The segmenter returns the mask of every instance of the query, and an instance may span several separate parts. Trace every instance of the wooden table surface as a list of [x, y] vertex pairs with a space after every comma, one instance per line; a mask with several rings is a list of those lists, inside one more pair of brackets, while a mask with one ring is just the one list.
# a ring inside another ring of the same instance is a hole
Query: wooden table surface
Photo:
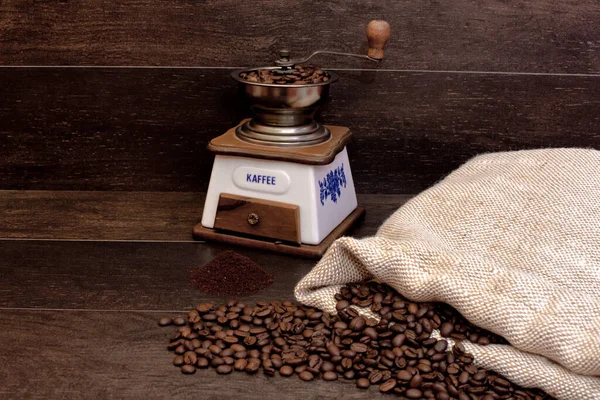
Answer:
[[[251, 376], [241, 373], [219, 377], [214, 370], [202, 370], [191, 376], [182, 375], [171, 363], [173, 356], [165, 348], [174, 327], [160, 328], [157, 324], [158, 317], [180, 315], [201, 302], [227, 300], [205, 295], [188, 284], [188, 269], [199, 268], [230, 246], [192, 241], [191, 227], [200, 220], [204, 195], [196, 193], [0, 191], [0, 324], [0, 398], [167, 398], [192, 395], [197, 398], [223, 399], [236, 398], [296, 398], [311, 399], [384, 397], [374, 388], [361, 392], [349, 381], [325, 382], [319, 379], [308, 384], [296, 378], [268, 378], [261, 373]], [[274, 284], [261, 293], [242, 299], [251, 302], [263, 299], [293, 299], [293, 287], [314, 265], [314, 261], [238, 248], [238, 252], [251, 258], [275, 276]], [[348, 234], [360, 237], [374, 234], [377, 228], [393, 211], [411, 197], [406, 195], [361, 195], [358, 202], [368, 210], [365, 222]]]

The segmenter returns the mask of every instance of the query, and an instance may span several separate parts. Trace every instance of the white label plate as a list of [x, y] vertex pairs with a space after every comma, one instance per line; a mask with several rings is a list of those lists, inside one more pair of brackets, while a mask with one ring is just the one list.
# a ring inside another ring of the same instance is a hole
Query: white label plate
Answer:
[[240, 188], [254, 191], [272, 193], [282, 194], [287, 192], [290, 186], [291, 181], [289, 176], [285, 171], [250, 167], [244, 166], [238, 166], [233, 172], [233, 182]]

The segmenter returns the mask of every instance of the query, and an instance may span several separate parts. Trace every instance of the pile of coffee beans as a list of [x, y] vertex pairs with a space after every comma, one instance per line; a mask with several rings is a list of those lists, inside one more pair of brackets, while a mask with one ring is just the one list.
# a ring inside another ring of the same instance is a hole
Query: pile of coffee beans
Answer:
[[[337, 315], [332, 315], [288, 301], [258, 302], [253, 306], [233, 300], [221, 305], [209, 303], [199, 305], [185, 317], [160, 319], [159, 325], [165, 326], [173, 324], [178, 326], [167, 347], [176, 354], [172, 363], [185, 374], [192, 374], [199, 368], [215, 368], [218, 374], [228, 374], [237, 371], [253, 374], [261, 370], [268, 376], [279, 375], [285, 378], [296, 374], [303, 382], [318, 379], [333, 381], [339, 379], [354, 380], [358, 388], [363, 390], [375, 385], [380, 392], [397, 394], [409, 399], [460, 400], [486, 400], [503, 399], [541, 400], [553, 398], [538, 390], [520, 388], [497, 374], [477, 367], [473, 363], [473, 355], [466, 352], [460, 340], [469, 340], [482, 345], [505, 342], [502, 338], [471, 325], [449, 306], [436, 303], [416, 303], [408, 301], [386, 285], [370, 282], [343, 287], [337, 295]], [[379, 319], [362, 317], [353, 306], [369, 308]], [[456, 339], [456, 344], [451, 348], [444, 338], [438, 340], [430, 335], [436, 329], [442, 336]]]
[[311, 66], [295, 66], [295, 68], [289, 71], [287, 71], [280, 69], [262, 69], [254, 71], [241, 72], [239, 76], [243, 79], [252, 82], [272, 84], [300, 85], [313, 84], [327, 82], [330, 80], [330, 76], [322, 69]]

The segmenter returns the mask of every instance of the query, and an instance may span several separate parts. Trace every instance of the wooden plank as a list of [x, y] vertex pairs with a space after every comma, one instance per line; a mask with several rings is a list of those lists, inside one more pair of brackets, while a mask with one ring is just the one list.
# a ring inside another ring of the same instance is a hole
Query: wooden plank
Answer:
[[172, 354], [165, 349], [174, 328], [159, 328], [156, 321], [163, 313], [132, 312], [33, 311], [29, 310], [9, 311], [0, 311], [0, 319], [3, 329], [0, 341], [3, 350], [0, 354], [0, 398], [163, 398], [254, 399], [259, 398], [296, 399], [300, 392], [305, 399], [336, 399], [344, 392], [344, 398], [355, 399], [385, 398], [375, 387], [365, 391], [356, 388], [354, 382], [342, 380], [329, 383], [319, 379], [309, 383], [301, 381], [297, 376], [285, 378], [279, 376], [268, 378], [262, 372], [252, 375], [237, 372], [227, 376], [217, 375], [214, 370], [199, 370], [193, 375], [183, 375], [172, 364]]
[[[0, 99], [0, 189], [77, 190], [206, 191], [214, 157], [206, 148], [209, 141], [237, 124], [249, 112], [241, 104], [227, 70], [153, 69], [43, 69], [18, 68], [4, 70], [0, 77], [3, 95]], [[348, 148], [356, 189], [362, 193], [415, 193], [427, 188], [477, 153], [547, 147], [600, 147], [600, 77], [566, 76], [340, 71], [340, 81], [332, 86], [330, 101], [321, 112], [320, 119], [329, 125], [349, 126], [354, 134]]]
[[[292, 299], [294, 286], [314, 266], [315, 261], [280, 255], [225, 244], [192, 242], [180, 243], [140, 242], [0, 240], [0, 297], [0, 308], [43, 308], [149, 310], [180, 310], [192, 307], [198, 302], [206, 300], [220, 300], [216, 297], [205, 295], [189, 284], [188, 270], [200, 268], [217, 255], [226, 250], [234, 250], [251, 258], [275, 277], [274, 283], [262, 292], [246, 298], [251, 301], [269, 298]], [[357, 237], [372, 235], [383, 221], [407, 198], [390, 197], [377, 212], [369, 212], [364, 224], [347, 234]], [[132, 226], [131, 221], [124, 221], [124, 225]]]
[[159, 192], [116, 192], [54, 191], [0, 191], [0, 238], [86, 240], [188, 241], [192, 241], [192, 227], [200, 221], [205, 197], [203, 193]]
[[221, 301], [226, 299], [204, 294], [189, 283], [189, 269], [199, 269], [216, 256], [226, 250], [232, 250], [249, 257], [274, 276], [274, 283], [260, 293], [246, 297], [248, 301], [273, 298], [292, 299], [295, 285], [314, 266], [315, 262], [258, 251], [210, 243], [163, 243], [44, 241], [0, 240], [0, 251], [3, 256], [0, 263], [0, 308], [86, 309], [93, 310], [186, 310], [203, 301]]
[[[192, 227], [200, 221], [205, 197], [204, 193], [160, 192], [126, 192], [44, 191], [0, 191], [0, 238], [27, 239], [76, 240], [119, 240], [142, 241], [192, 241]], [[401, 205], [413, 196], [407, 195], [379, 195], [357, 194], [359, 203], [368, 210], [365, 222], [352, 230], [352, 234], [358, 236], [368, 236], [374, 234], [379, 225]]]
[[[4, 65], [113, 65], [220, 66], [270, 65], [275, 58], [277, 49], [288, 48], [297, 56], [319, 49], [366, 53], [365, 25], [372, 19], [388, 19], [392, 27], [392, 34], [386, 55], [385, 68], [404, 69], [587, 73], [600, 71], [600, 32], [598, 28], [600, 9], [596, 0], [504, 2], [480, 2], [469, 0], [442, 2], [335, 0], [322, 4], [306, 1], [234, 1], [210, 0], [201, 2], [141, 0], [112, 3], [99, 0], [85, 0], [74, 3], [57, 0], [39, 2], [6, 0], [0, 4], [0, 63]], [[320, 57], [314, 61], [323, 66], [374, 68], [371, 62], [337, 57]]]
[[300, 244], [300, 221], [299, 206], [285, 203], [246, 197], [222, 193], [219, 198], [214, 224], [215, 229], [279, 240]]

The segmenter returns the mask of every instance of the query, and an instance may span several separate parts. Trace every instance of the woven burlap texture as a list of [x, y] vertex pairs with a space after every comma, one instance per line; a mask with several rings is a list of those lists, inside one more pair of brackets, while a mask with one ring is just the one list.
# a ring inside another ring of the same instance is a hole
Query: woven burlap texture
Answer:
[[375, 279], [388, 284], [413, 301], [440, 301], [452, 305], [472, 323], [505, 337], [512, 346], [470, 346], [478, 365], [498, 371], [517, 383], [527, 387], [539, 387], [563, 400], [600, 399], [600, 151], [586, 149], [545, 149], [487, 154], [475, 157], [436, 185], [415, 197], [386, 220], [375, 236], [362, 239], [339, 238], [310, 273], [299, 282], [294, 293], [299, 302], [335, 312], [334, 294], [346, 283]]

